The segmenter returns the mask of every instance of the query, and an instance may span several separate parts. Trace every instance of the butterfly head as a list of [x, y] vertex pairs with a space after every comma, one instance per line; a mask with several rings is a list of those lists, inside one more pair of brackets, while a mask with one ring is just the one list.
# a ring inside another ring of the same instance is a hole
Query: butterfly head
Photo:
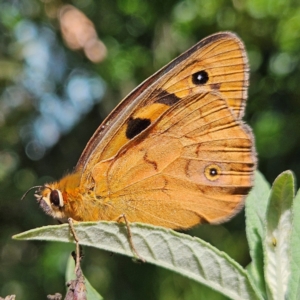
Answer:
[[29, 192], [33, 189], [35, 189], [35, 193], [34, 195], [39, 205], [47, 215], [49, 215], [56, 219], [57, 219], [63, 222], [67, 220], [67, 218], [65, 214], [65, 202], [64, 197], [62, 192], [58, 189], [56, 184], [46, 184], [42, 186], [35, 186], [26, 191], [26, 192], [21, 199], [22, 200], [25, 198], [28, 193]]
[[64, 207], [65, 203], [64, 198], [62, 192], [58, 189], [52, 184], [53, 185], [46, 185], [37, 193], [35, 193], [35, 197], [36, 197], [39, 204], [45, 213], [51, 216], [56, 219], [58, 219], [62, 221], [67, 218], [66, 217], [64, 211]]
[[55, 184], [48, 184], [43, 186], [42, 186], [37, 189], [34, 195], [36, 198], [40, 207], [42, 208], [45, 213], [63, 222], [65, 221], [67, 217], [65, 215], [65, 202], [63, 194], [60, 189], [59, 190]]
[[78, 188], [80, 180], [80, 174], [76, 173], [72, 173], [67, 175], [60, 180], [59, 181], [39, 186], [35, 186], [31, 188], [23, 195], [22, 200], [31, 190], [35, 189], [35, 193], [34, 195], [39, 205], [46, 214], [62, 222], [66, 222], [68, 217], [71, 217], [75, 219], [79, 219], [75, 215], [70, 212], [71, 207], [70, 202], [74, 204], [74, 200], [76, 202], [78, 195]]

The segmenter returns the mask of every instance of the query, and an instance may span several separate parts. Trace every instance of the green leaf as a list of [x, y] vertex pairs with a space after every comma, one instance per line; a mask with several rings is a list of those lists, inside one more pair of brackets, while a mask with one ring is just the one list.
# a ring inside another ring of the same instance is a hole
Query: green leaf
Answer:
[[288, 283], [290, 272], [290, 262], [289, 248], [290, 236], [292, 228], [292, 206], [294, 195], [294, 178], [291, 171], [286, 171], [279, 175], [274, 182], [271, 192], [266, 217], [266, 237], [264, 242], [265, 272], [265, 277], [269, 299], [284, 299], [287, 293]]
[[[193, 237], [167, 229], [143, 224], [136, 223], [130, 225], [132, 233], [133, 242], [138, 252], [146, 261], [181, 274], [192, 279], [208, 286], [233, 299], [261, 299], [255, 292], [248, 278], [247, 273], [242, 267], [224, 253], [198, 238]], [[98, 248], [126, 255], [132, 257], [133, 255], [129, 245], [126, 227], [122, 224], [111, 222], [81, 222], [74, 225], [77, 234], [81, 244]], [[31, 230], [14, 236], [13, 239], [34, 240], [42, 240], [68, 242], [73, 240], [70, 234], [68, 224], [54, 226], [49, 226]]]
[[268, 199], [270, 192], [270, 186], [261, 173], [257, 171], [255, 177], [255, 181], [254, 186], [246, 200], [245, 204], [246, 226], [246, 232], [249, 246], [250, 254], [252, 260], [251, 264], [247, 267], [251, 279], [266, 299], [266, 293], [264, 277], [263, 260], [263, 242], [265, 235], [265, 222]]
[[288, 289], [288, 295], [287, 299], [300, 299], [300, 250], [299, 252], [300, 246], [300, 189], [298, 192], [293, 202], [292, 215], [293, 213], [293, 223], [291, 235], [290, 249], [291, 267], [291, 271]]
[[[88, 300], [102, 300], [103, 298], [92, 286], [86, 278], [85, 276], [85, 284], [87, 295]], [[68, 282], [75, 279], [76, 278], [75, 273], [75, 264], [74, 259], [70, 256], [67, 263], [66, 274], [66, 282]]]

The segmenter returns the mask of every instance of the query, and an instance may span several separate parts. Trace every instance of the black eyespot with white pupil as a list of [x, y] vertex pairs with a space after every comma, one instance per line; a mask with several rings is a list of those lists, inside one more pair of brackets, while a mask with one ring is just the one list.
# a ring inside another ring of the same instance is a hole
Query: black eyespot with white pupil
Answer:
[[62, 196], [60, 192], [61, 191], [56, 190], [52, 190], [50, 194], [50, 200], [51, 204], [55, 205], [53, 206], [62, 207], [63, 205], [63, 201]]
[[212, 164], [205, 167], [204, 174], [206, 178], [210, 181], [215, 181], [220, 178], [221, 174], [221, 170], [222, 171], [220, 166], [216, 164]]
[[214, 177], [214, 176], [218, 175], [218, 172], [216, 168], [212, 168], [209, 170], [210, 176]]
[[207, 72], [203, 70], [197, 72], [193, 74], [192, 75], [192, 82], [196, 85], [202, 85], [208, 82], [209, 78], [209, 76]]

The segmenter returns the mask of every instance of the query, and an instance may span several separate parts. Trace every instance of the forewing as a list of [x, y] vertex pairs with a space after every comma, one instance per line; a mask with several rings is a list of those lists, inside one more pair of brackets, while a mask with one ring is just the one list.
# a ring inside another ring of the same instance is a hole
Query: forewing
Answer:
[[166, 111], [189, 95], [201, 94], [208, 91], [217, 92], [225, 100], [224, 105], [231, 107], [234, 118], [239, 119], [243, 116], [245, 103], [247, 97], [248, 75], [248, 64], [245, 50], [243, 44], [237, 36], [228, 32], [221, 32], [205, 38], [190, 49], [181, 55], [144, 82], [119, 104], [116, 108], [99, 127], [87, 145], [80, 158], [76, 168], [83, 173], [83, 182], [88, 176], [93, 166], [100, 161], [110, 158], [117, 154], [120, 149], [157, 120]]

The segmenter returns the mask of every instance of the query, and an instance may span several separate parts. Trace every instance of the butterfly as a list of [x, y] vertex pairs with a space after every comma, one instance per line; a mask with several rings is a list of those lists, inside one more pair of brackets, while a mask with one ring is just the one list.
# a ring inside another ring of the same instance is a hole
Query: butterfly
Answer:
[[228, 220], [242, 208], [246, 196], [253, 185], [256, 157], [253, 136], [251, 130], [242, 120], [246, 103], [249, 72], [247, 56], [243, 43], [235, 34], [228, 32], [220, 32], [205, 38], [147, 79], [125, 98], [111, 113], [98, 128], [86, 146], [73, 172], [56, 182], [46, 184], [37, 191], [35, 195], [41, 208], [49, 215], [63, 222], [70, 218], [79, 221], [118, 220], [120, 215], [125, 215], [129, 222], [141, 222], [176, 229], [187, 229], [201, 223], [217, 223]]

